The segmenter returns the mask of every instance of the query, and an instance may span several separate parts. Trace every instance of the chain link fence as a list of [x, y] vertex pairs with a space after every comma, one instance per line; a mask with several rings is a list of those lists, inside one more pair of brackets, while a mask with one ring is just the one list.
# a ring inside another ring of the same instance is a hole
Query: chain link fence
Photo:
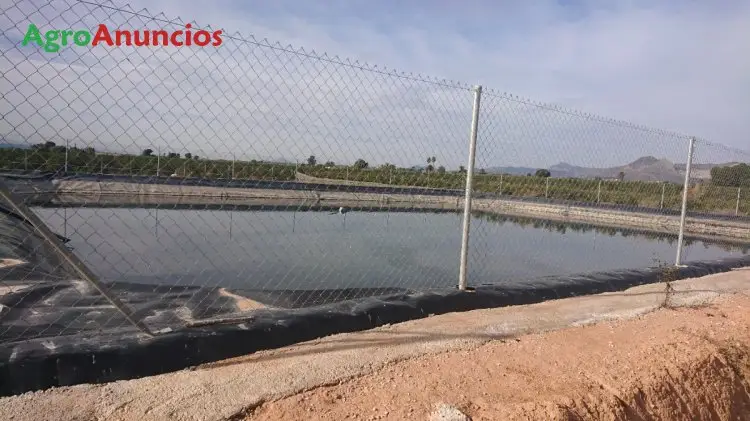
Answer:
[[[689, 180], [685, 223], [681, 224], [682, 208], [690, 137], [596, 116], [493, 91], [482, 92], [476, 162], [479, 169], [473, 180], [473, 208], [481, 217], [471, 229], [470, 280], [475, 283], [524, 282], [538, 277], [580, 274], [582, 266], [591, 271], [627, 267], [640, 267], [675, 262], [676, 244], [682, 231], [684, 248], [681, 252], [681, 261], [719, 258], [726, 253], [743, 255], [747, 252], [747, 214], [736, 199], [739, 186], [748, 169], [740, 164], [750, 161], [749, 153], [697, 140]], [[718, 236], [713, 228], [716, 224], [725, 228]], [[692, 223], [696, 217], [706, 222], [705, 226]], [[734, 221], [744, 227], [732, 233]], [[499, 271], [506, 276], [498, 280]]]
[[[27, 0], [0, 6], [0, 137], [0, 169], [4, 173], [3, 264], [0, 280], [0, 341], [4, 343], [53, 336], [139, 330], [154, 334], [227, 320], [247, 319], [257, 312], [305, 308], [368, 297], [521, 282], [554, 275], [649, 266], [658, 261], [690, 261], [747, 253], [750, 224], [749, 154], [684, 136], [584, 114], [461, 83], [420, 76], [225, 32], [221, 46], [76, 46], [52, 35], [23, 45], [31, 24], [45, 31], [105, 27], [162, 32], [184, 31], [188, 23], [109, 3]], [[696, 150], [684, 202], [689, 144]], [[193, 33], [216, 30], [190, 22]]]
[[[703, 140], [696, 140], [689, 187], [687, 205], [688, 212], [699, 213], [711, 213], [732, 216], [739, 220], [750, 215], [750, 192], [748, 188], [750, 181], [750, 171], [748, 171], [748, 162], [750, 162], [750, 153]], [[716, 163], [726, 164], [718, 167]]]

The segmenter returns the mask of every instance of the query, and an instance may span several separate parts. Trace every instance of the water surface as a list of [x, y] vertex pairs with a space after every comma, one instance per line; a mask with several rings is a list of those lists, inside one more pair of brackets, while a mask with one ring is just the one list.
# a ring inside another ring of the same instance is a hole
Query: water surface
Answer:
[[[397, 287], [419, 289], [452, 287], [457, 283], [460, 246], [461, 215], [453, 213], [379, 212], [350, 212], [343, 215], [317, 211], [247, 211], [61, 208], [35, 208], [36, 212], [57, 232], [70, 238], [75, 253], [104, 280], [228, 287], [242, 289], [307, 289]], [[616, 229], [597, 229], [583, 225], [568, 225], [528, 219], [474, 217], [471, 223], [469, 279], [471, 283], [516, 283], [543, 276], [581, 273], [602, 270], [641, 268], [674, 261], [676, 239], [672, 237], [649, 236]], [[744, 250], [700, 241], [690, 241], [684, 251], [685, 261], [712, 259], [747, 253], [747, 246]]]

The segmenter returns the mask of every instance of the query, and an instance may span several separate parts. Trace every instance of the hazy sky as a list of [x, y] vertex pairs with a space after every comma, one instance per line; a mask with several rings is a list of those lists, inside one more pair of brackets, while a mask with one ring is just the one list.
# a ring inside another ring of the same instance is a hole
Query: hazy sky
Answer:
[[[24, 0], [0, 4], [0, 88], [2, 92], [0, 134], [9, 139], [70, 141], [102, 148], [138, 152], [147, 146], [203, 155], [299, 159], [315, 154], [319, 161], [350, 163], [361, 157], [374, 164], [420, 165], [431, 155], [450, 168], [465, 165], [472, 106], [471, 84], [494, 90], [483, 95], [476, 165], [548, 166], [561, 161], [588, 166], [618, 165], [648, 154], [683, 162], [687, 153], [685, 138], [523, 104], [503, 95], [504, 91], [538, 101], [680, 133], [747, 150], [750, 145], [750, 0], [613, 1], [598, 0], [472, 1], [319, 0], [193, 1], [139, 0], [104, 4], [141, 12], [142, 16], [71, 0], [40, 1]], [[282, 46], [364, 62], [381, 70], [417, 73], [432, 78], [455, 80], [446, 86], [364, 70], [230, 38], [219, 49], [68, 47], [57, 53], [43, 53], [36, 47], [19, 45], [30, 22], [43, 29], [95, 28], [98, 22], [125, 29], [180, 29], [179, 21], [241, 33], [244, 38]], [[696, 149], [697, 162], [750, 160], [747, 154], [705, 147]], [[176, 24], [149, 19], [157, 15]]]

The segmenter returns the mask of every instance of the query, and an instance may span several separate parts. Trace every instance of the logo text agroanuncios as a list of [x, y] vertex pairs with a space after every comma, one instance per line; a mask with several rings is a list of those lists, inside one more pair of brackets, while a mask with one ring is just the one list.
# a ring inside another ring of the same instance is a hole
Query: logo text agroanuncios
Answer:
[[30, 23], [22, 42], [23, 47], [33, 42], [42, 47], [44, 51], [52, 53], [57, 52], [63, 47], [72, 43], [77, 46], [96, 46], [100, 45], [113, 46], [134, 46], [138, 47], [159, 46], [195, 46], [204, 47], [210, 45], [218, 48], [222, 43], [222, 29], [211, 32], [204, 30], [191, 31], [192, 25], [188, 23], [183, 30], [168, 31], [164, 30], [119, 30], [110, 31], [106, 25], [100, 24], [94, 34], [87, 30], [50, 30], [42, 34], [36, 25]]

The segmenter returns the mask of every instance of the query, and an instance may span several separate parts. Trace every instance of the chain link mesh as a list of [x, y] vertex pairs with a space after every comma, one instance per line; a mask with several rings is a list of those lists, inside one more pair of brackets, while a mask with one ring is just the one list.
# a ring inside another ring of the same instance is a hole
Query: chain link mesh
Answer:
[[[473, 206], [478, 220], [471, 232], [470, 276], [474, 283], [524, 282], [549, 276], [570, 275], [588, 271], [609, 271], [663, 264], [674, 261], [676, 240], [679, 232], [683, 190], [690, 137], [544, 104], [502, 93], [490, 91], [483, 93], [477, 151], [478, 174], [474, 177]], [[731, 193], [711, 177], [710, 168], [722, 171], [735, 163], [748, 162], [748, 153], [725, 149], [723, 155], [700, 140], [696, 143], [687, 208], [683, 261], [712, 259], [747, 252], [748, 214], [733, 214], [737, 189]], [[738, 166], [727, 174], [732, 183], [742, 183], [740, 174], [746, 174], [746, 167]], [[724, 230], [692, 223], [694, 218], [724, 226]], [[728, 223], [730, 219], [741, 224], [741, 230], [733, 230]], [[696, 190], [695, 182], [705, 187], [702, 193]]]
[[[259, 311], [307, 307], [370, 296], [456, 288], [473, 93], [470, 85], [405, 73], [236, 34], [225, 34], [221, 47], [62, 47], [54, 53], [21, 42], [31, 22], [43, 31], [107, 27], [175, 31], [189, 23], [109, 3], [26, 0], [0, 6], [0, 135], [5, 143], [0, 151], [4, 183], [15, 198], [5, 204], [0, 342], [60, 335], [134, 330], [141, 321], [151, 333]], [[482, 95], [474, 181], [469, 270], [470, 284], [518, 282], [541, 276], [651, 265], [654, 258], [672, 259], [682, 193], [688, 137], [539, 104], [490, 90]], [[738, 224], [747, 224], [750, 193], [745, 167], [720, 173], [723, 181], [696, 182], [690, 193], [689, 216], [716, 213]], [[39, 237], [41, 231], [11, 209], [28, 207], [92, 273], [87, 279], [62, 260], [63, 254]], [[741, 152], [722, 154], [720, 148], [701, 141], [696, 145], [696, 174], [715, 164], [749, 161]], [[688, 234], [685, 257], [698, 259], [737, 252], [737, 237], [703, 253]], [[690, 225], [697, 238], [712, 237]]]
[[750, 152], [748, 152], [709, 142], [698, 138], [695, 143], [695, 149], [691, 171], [690, 187], [688, 194], [687, 209], [690, 214], [712, 213], [727, 217], [731, 220], [739, 222], [750, 216], [750, 161]]

